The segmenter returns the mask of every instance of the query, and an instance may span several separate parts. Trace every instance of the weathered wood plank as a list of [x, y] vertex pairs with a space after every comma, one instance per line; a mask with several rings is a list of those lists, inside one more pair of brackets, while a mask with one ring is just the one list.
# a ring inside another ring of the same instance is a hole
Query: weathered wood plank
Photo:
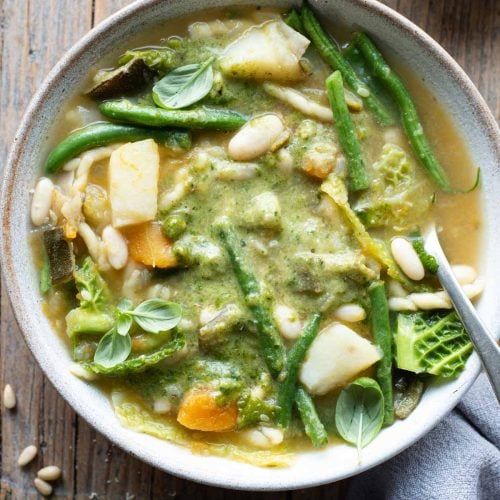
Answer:
[[[32, 482], [38, 466], [56, 462], [64, 469], [64, 478], [56, 486], [57, 498], [121, 498], [163, 498], [167, 497], [217, 499], [332, 499], [344, 497], [347, 482], [288, 493], [262, 494], [238, 492], [202, 486], [176, 478], [143, 464], [115, 447], [76, 416], [43, 376], [25, 345], [12, 313], [6, 294], [2, 292], [0, 316], [0, 389], [8, 382], [15, 387], [19, 403], [17, 410], [11, 413], [2, 409], [1, 436], [1, 473], [0, 498], [25, 499], [37, 498]], [[129, 4], [130, 0], [23, 0], [0, 0], [0, 55], [2, 130], [0, 141], [0, 157], [5, 158], [23, 111], [40, 82], [64, 51], [91, 27], [121, 7]], [[499, 120], [500, 100], [498, 93], [500, 66], [493, 63], [498, 46], [500, 11], [495, 0], [485, 0], [473, 3], [468, 0], [385, 0], [386, 4], [394, 8], [421, 26], [454, 56], [476, 84]], [[21, 471], [16, 464], [17, 456], [24, 447], [33, 442], [40, 444], [41, 452], [33, 464]]]

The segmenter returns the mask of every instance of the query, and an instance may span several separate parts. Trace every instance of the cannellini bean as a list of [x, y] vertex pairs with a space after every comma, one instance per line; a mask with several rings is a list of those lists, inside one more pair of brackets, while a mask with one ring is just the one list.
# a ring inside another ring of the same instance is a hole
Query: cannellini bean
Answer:
[[282, 304], [279, 304], [274, 307], [273, 315], [280, 334], [285, 338], [289, 340], [295, 340], [300, 334], [303, 326], [298, 314], [294, 309]]
[[400, 283], [395, 280], [391, 279], [392, 280], [389, 280], [388, 286], [389, 296], [394, 297], [405, 297], [409, 294], [408, 293], [403, 287]]
[[284, 141], [283, 135], [286, 131], [283, 123], [280, 117], [275, 114], [264, 114], [251, 120], [235, 134], [228, 144], [228, 153], [231, 158], [238, 161], [246, 161], [254, 159], [270, 151], [277, 149]]
[[108, 260], [112, 267], [117, 270], [122, 269], [126, 265], [128, 258], [128, 247], [125, 239], [120, 232], [108, 224], [103, 230], [102, 237]]
[[464, 284], [462, 287], [464, 292], [470, 300], [476, 297], [481, 294], [484, 289], [485, 284], [483, 280], [479, 278], [480, 279], [478, 279], [472, 283]]
[[153, 405], [153, 409], [155, 413], [164, 414], [171, 412], [172, 406], [171, 402], [167, 399], [163, 398], [159, 398], [154, 401]]
[[72, 363], [69, 368], [69, 372], [73, 375], [85, 381], [94, 381], [98, 379], [98, 375], [92, 371], [88, 370], [81, 365], [77, 363]]
[[334, 313], [335, 317], [340, 320], [347, 322], [358, 322], [364, 320], [366, 317], [366, 313], [363, 307], [357, 304], [344, 304], [336, 309]]
[[45, 481], [56, 481], [61, 475], [61, 469], [57, 466], [53, 465], [49, 465], [49, 466], [44, 467], [38, 471], [37, 476], [41, 479]]
[[42, 177], [35, 186], [31, 206], [31, 218], [33, 225], [40, 226], [44, 224], [48, 221], [54, 187], [53, 183], [49, 178]]
[[390, 297], [388, 300], [388, 305], [390, 310], [395, 311], [417, 311], [417, 308], [413, 301], [405, 297]]
[[418, 309], [424, 310], [443, 309], [451, 309], [452, 306], [451, 301], [447, 293], [443, 291], [435, 292], [434, 293], [430, 292], [414, 293], [408, 295], [408, 299], [412, 301]]
[[17, 462], [20, 467], [24, 466], [31, 462], [36, 456], [38, 452], [38, 448], [34, 445], [30, 445], [25, 448], [21, 453], [18, 458]]
[[471, 266], [463, 265], [452, 265], [451, 268], [459, 284], [464, 285], [472, 283], [477, 278], [477, 274], [475, 270]]
[[256, 447], [265, 449], [270, 448], [279, 444], [283, 441], [283, 433], [280, 429], [269, 427], [263, 426], [253, 429], [247, 430], [242, 433], [246, 442], [251, 445]]
[[34, 479], [34, 484], [39, 493], [43, 496], [47, 497], [51, 495], [53, 490], [52, 486], [41, 478], [38, 477]]
[[396, 262], [405, 274], [412, 280], [419, 281], [423, 279], [425, 275], [425, 270], [421, 261], [411, 243], [403, 237], [396, 237], [391, 242], [391, 252]]

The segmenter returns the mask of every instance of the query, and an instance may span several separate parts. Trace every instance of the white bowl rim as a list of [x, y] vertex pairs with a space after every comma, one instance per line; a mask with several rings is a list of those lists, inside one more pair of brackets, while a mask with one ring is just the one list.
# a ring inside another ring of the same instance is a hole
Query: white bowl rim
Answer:
[[[305, 477], [295, 479], [284, 484], [263, 483], [255, 484], [249, 476], [247, 483], [241, 484], [229, 476], [222, 479], [203, 473], [178, 467], [174, 459], [167, 463], [160, 461], [136, 448], [130, 446], [118, 421], [113, 428], [93, 419], [90, 410], [65, 386], [60, 384], [50, 367], [37, 356], [37, 346], [28, 328], [21, 328], [26, 342], [45, 375], [72, 408], [93, 427], [123, 449], [142, 460], [171, 474], [204, 484], [235, 489], [259, 491], [276, 491], [317, 486], [358, 474], [391, 458], [411, 445], [432, 429], [458, 402], [480, 373], [480, 363], [475, 359], [473, 365], [462, 374], [459, 387], [455, 390], [447, 405], [442, 406], [431, 423], [422, 427], [409, 438], [399, 443], [386, 456], [373, 460], [367, 460], [360, 466], [347, 473], [322, 477], [312, 480]], [[0, 212], [3, 217], [2, 225], [3, 229], [0, 241], [0, 254], [2, 258], [2, 269], [7, 290], [11, 300], [16, 318], [21, 326], [21, 319], [30, 316], [29, 306], [22, 301], [22, 284], [13, 272], [7, 272], [14, 268], [13, 247], [6, 228], [10, 227], [12, 188], [15, 179], [15, 168], [16, 160], [22, 150], [25, 136], [30, 132], [31, 124], [49, 92], [50, 86], [64, 69], [74, 64], [79, 55], [90, 47], [94, 40], [124, 20], [156, 5], [163, 0], [137, 0], [107, 18], [86, 34], [67, 51], [49, 73], [30, 102], [15, 136], [3, 175], [0, 202]], [[349, 3], [366, 9], [375, 15], [381, 16], [400, 27], [435, 57], [440, 65], [460, 83], [469, 101], [477, 112], [477, 117], [495, 148], [495, 155], [500, 158], [500, 130], [491, 112], [477, 89], [459, 65], [442, 47], [420, 28], [399, 13], [376, 0], [343, 0]]]

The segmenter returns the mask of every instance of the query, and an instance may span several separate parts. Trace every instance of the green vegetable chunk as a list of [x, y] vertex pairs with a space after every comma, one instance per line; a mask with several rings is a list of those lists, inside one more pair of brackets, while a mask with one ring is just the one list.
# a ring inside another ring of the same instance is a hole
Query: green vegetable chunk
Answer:
[[63, 227], [47, 228], [43, 233], [43, 241], [48, 261], [51, 284], [53, 286], [65, 283], [71, 280], [73, 274], [75, 262], [72, 243], [65, 239]]
[[354, 38], [354, 42], [364, 57], [372, 72], [385, 86], [398, 106], [406, 134], [417, 156], [436, 184], [442, 189], [446, 191], [452, 190], [444, 170], [435, 156], [427, 139], [415, 105], [406, 87], [402, 81], [390, 67], [374, 44], [365, 33], [357, 33]]
[[310, 395], [301, 387], [296, 390], [295, 397], [295, 402], [305, 429], [306, 434], [311, 440], [314, 447], [318, 448], [324, 446], [328, 443], [328, 436], [325, 428], [318, 416], [314, 403]]
[[103, 122], [98, 122], [89, 125], [72, 133], [56, 146], [49, 155], [46, 162], [45, 168], [46, 174], [55, 174], [67, 162], [84, 151], [116, 142], [125, 141], [137, 141], [150, 138], [154, 139], [158, 143], [167, 147], [187, 149], [191, 146], [191, 142], [189, 132], [180, 130], [167, 130], [163, 129], [159, 130], [125, 125], [120, 125]]
[[369, 181], [362, 155], [361, 145], [358, 140], [350, 114], [345, 101], [344, 90], [340, 71], [336, 71], [326, 79], [326, 84], [327, 92], [334, 118], [339, 141], [346, 157], [349, 174], [349, 185], [352, 191], [358, 191], [366, 189], [369, 185]]
[[299, 339], [295, 343], [289, 352], [286, 365], [286, 377], [280, 386], [277, 400], [280, 411], [278, 422], [282, 428], [288, 427], [291, 418], [292, 408], [295, 397], [298, 373], [307, 351], [319, 332], [320, 314], [313, 314]]
[[378, 122], [383, 126], [387, 126], [393, 124], [393, 119], [390, 113], [383, 104], [358, 77], [348, 62], [343, 57], [341, 53], [335, 44], [323, 29], [310, 8], [305, 3], [301, 11], [301, 17], [306, 35], [310, 38], [316, 48], [324, 60], [330, 65], [333, 70], [339, 70], [347, 85], [358, 95], [363, 98], [366, 105], [374, 114]]
[[209, 93], [212, 87], [214, 79], [212, 65], [213, 57], [201, 64], [191, 64], [177, 68], [170, 72], [153, 86], [153, 100], [159, 106], [166, 109], [177, 109], [184, 108], [199, 101]]
[[50, 266], [47, 256], [43, 260], [42, 266], [40, 272], [40, 290], [42, 294], [46, 294], [50, 289], [52, 285], [51, 284]]
[[384, 396], [384, 424], [389, 425], [393, 423], [394, 419], [392, 370], [392, 335], [389, 317], [389, 310], [384, 283], [381, 280], [373, 283], [369, 286], [369, 295], [371, 303], [371, 313], [372, 333], [375, 343], [379, 348], [383, 355], [382, 359], [377, 363], [376, 370], [377, 380]]
[[424, 387], [424, 383], [412, 373], [408, 372], [400, 372], [404, 374], [396, 378], [394, 386], [394, 413], [397, 418], [404, 419], [410, 415], [419, 403]]
[[239, 430], [249, 426], [257, 424], [261, 422], [273, 422], [275, 419], [279, 409], [274, 402], [261, 399], [253, 396], [250, 390], [244, 389], [238, 401], [238, 414], [237, 429]]
[[175, 51], [167, 47], [156, 47], [158, 48], [153, 48], [133, 50], [126, 51], [118, 60], [118, 65], [121, 66], [133, 59], [138, 59], [143, 61], [145, 65], [159, 73], [160, 75], [164, 74], [174, 66], [176, 62], [176, 55]]
[[417, 373], [427, 373], [444, 377], [457, 377], [464, 368], [467, 360], [473, 349], [467, 333], [456, 312], [438, 311], [407, 314], [398, 314], [395, 340], [396, 352], [396, 361], [398, 368]]
[[233, 228], [225, 221], [219, 224], [219, 236], [228, 254], [237, 280], [244, 294], [247, 305], [255, 320], [260, 344], [264, 359], [272, 375], [276, 378], [285, 366], [285, 349], [280, 336], [272, 320], [267, 301], [256, 278], [248, 268], [241, 250], [241, 242]]
[[384, 397], [379, 385], [376, 381], [368, 377], [361, 377], [345, 387], [340, 394], [336, 404], [336, 408], [335, 421], [337, 429], [342, 438], [349, 443], [356, 445], [360, 458], [361, 449], [371, 442], [381, 430], [384, 420]]
[[411, 240], [413, 247], [418, 255], [426, 271], [431, 272], [429, 273], [434, 274], [438, 271], [439, 266], [435, 257], [428, 253], [426, 251], [424, 247], [424, 241], [420, 233], [418, 231], [411, 235]]
[[169, 110], [158, 108], [151, 106], [143, 106], [131, 103], [125, 99], [120, 101], [110, 101], [102, 103], [99, 108], [102, 114], [114, 120], [138, 124], [150, 127], [180, 127], [192, 129], [207, 129], [229, 131], [238, 129], [248, 121], [246, 117], [238, 112], [226, 109], [218, 109], [205, 107], [189, 110]]
[[303, 24], [299, 13], [294, 9], [293, 9], [286, 15], [285, 19], [285, 23], [292, 28], [302, 34], [306, 33], [305, 32]]

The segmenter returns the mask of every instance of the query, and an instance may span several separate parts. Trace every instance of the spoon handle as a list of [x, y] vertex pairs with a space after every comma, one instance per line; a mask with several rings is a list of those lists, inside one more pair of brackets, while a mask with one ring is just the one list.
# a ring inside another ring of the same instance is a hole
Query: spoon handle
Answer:
[[500, 348], [496, 341], [490, 334], [476, 313], [475, 309], [457, 281], [444, 254], [435, 230], [431, 230], [427, 235], [425, 243], [426, 250], [436, 258], [439, 266], [437, 276], [443, 287], [448, 293], [455, 308], [465, 327], [488, 376], [498, 401], [500, 402]]

